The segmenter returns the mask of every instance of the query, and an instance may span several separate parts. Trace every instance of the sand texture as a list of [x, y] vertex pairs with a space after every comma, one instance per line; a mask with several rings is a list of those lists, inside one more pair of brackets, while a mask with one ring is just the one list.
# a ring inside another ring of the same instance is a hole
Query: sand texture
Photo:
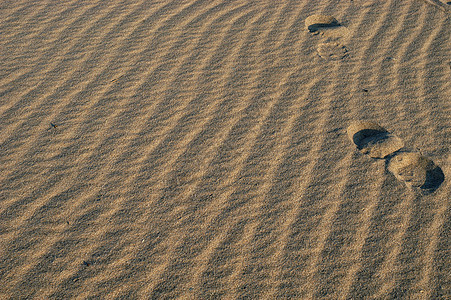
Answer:
[[[451, 17], [448, 9], [422, 0], [108, 0], [1, 0], [0, 5], [0, 299], [448, 299], [451, 295], [450, 229], [451, 225], [451, 154]], [[372, 124], [372, 128], [355, 127], [351, 124]]]

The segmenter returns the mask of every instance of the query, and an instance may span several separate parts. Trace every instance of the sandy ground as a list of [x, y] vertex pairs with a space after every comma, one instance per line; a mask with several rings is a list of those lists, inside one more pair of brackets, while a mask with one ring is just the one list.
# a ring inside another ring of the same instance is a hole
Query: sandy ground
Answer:
[[[2, 0], [0, 4], [0, 299], [440, 299], [450, 298], [450, 211], [451, 23], [450, 13], [420, 0], [278, 0], [186, 0]], [[444, 177], [432, 192], [424, 193], [401, 179], [388, 168], [390, 158], [374, 158], [358, 150], [347, 134], [348, 125], [357, 120], [372, 120], [400, 139], [408, 150], [426, 156], [442, 170]], [[305, 20], [315, 14], [332, 15], [341, 26], [321, 27], [319, 31], [309, 32]]]

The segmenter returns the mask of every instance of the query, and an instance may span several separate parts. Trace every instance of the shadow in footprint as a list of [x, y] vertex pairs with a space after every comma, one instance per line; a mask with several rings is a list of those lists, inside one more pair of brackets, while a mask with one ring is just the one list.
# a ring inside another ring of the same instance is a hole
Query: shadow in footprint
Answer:
[[404, 145], [402, 140], [389, 132], [384, 128], [373, 122], [354, 122], [348, 128], [348, 136], [362, 153], [367, 154], [371, 157], [376, 158], [384, 158], [393, 153], [401, 149]]
[[427, 171], [425, 183], [421, 187], [422, 189], [427, 190], [431, 192], [435, 191], [440, 185], [444, 182], [445, 176], [442, 170], [438, 165], [434, 169]]
[[317, 32], [321, 30], [321, 29], [325, 29], [333, 27], [338, 27], [342, 25], [337, 21], [334, 17], [325, 15], [314, 15], [309, 17], [308, 17], [305, 22], [308, 29], [311, 33]]

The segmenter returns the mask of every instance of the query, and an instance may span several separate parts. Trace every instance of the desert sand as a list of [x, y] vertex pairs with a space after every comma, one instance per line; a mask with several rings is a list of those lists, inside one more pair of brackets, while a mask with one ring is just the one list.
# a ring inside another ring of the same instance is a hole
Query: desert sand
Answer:
[[[451, 83], [451, 17], [447, 1], [395, 0], [68, 0], [1, 0], [0, 13], [0, 299], [449, 299], [451, 292], [450, 270]], [[431, 169], [438, 175], [429, 180]]]

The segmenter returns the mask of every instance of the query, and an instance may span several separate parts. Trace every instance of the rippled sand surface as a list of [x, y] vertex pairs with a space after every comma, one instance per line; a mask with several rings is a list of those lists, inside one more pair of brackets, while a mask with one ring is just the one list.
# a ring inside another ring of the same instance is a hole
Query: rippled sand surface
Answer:
[[[373, 0], [336, 1], [149, 0], [2, 0], [0, 6], [0, 299], [447, 299], [450, 295], [450, 215], [451, 19], [449, 13], [423, 1]], [[443, 171], [443, 181], [432, 193], [421, 194], [403, 181], [403, 163], [389, 165], [387, 158], [373, 158], [360, 151], [348, 136], [347, 127], [354, 121], [375, 122], [401, 140], [405, 148], [426, 157]], [[310, 33], [305, 20], [312, 15], [332, 16], [338, 23]]]

